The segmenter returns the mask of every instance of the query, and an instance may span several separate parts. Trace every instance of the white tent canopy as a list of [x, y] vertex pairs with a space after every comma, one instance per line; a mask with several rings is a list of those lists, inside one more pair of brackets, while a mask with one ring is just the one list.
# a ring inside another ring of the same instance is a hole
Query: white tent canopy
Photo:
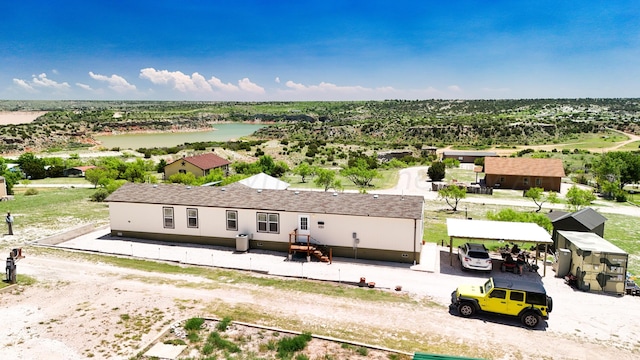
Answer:
[[[470, 220], [447, 218], [447, 229], [450, 240], [450, 248], [451, 266], [453, 261], [453, 238], [487, 240], [501, 240], [513, 242], [518, 242], [540, 244], [548, 245], [553, 243], [551, 236], [545, 229], [534, 223], [511, 222], [479, 220]], [[543, 273], [546, 275], [546, 266]]]
[[264, 173], [260, 173], [245, 179], [238, 181], [242, 184], [251, 188], [256, 189], [263, 189], [284, 190], [289, 187], [289, 183], [280, 180]]

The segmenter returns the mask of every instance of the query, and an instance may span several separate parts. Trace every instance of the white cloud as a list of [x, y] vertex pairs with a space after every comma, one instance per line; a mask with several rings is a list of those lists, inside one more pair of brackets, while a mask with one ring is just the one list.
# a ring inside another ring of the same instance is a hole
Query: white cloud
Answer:
[[50, 79], [47, 77], [46, 73], [42, 73], [38, 75], [32, 75], [31, 81], [20, 79], [14, 78], [13, 83], [23, 90], [32, 93], [38, 93], [40, 89], [51, 89], [61, 91], [66, 91], [70, 89], [70, 85], [66, 82], [60, 83]]
[[279, 84], [280, 83], [280, 79], [281, 78], [277, 77], [275, 78], [275, 82]]
[[339, 86], [335, 84], [326, 82], [321, 82], [316, 85], [307, 85], [291, 81], [287, 81], [285, 85], [288, 89], [281, 92], [296, 97], [302, 97], [308, 99], [323, 99], [332, 100], [343, 99], [347, 100], [360, 99], [378, 99], [387, 98], [398, 91], [392, 87], [388, 87], [369, 88], [357, 85], [355, 86]]
[[70, 85], [66, 82], [59, 83], [55, 81], [48, 78], [45, 72], [37, 76], [32, 75], [32, 85], [37, 87], [50, 88], [61, 90], [66, 90], [70, 88]]
[[451, 85], [447, 87], [448, 90], [454, 92], [460, 92], [463, 90], [457, 85]]
[[211, 85], [207, 82], [203, 76], [196, 72], [190, 76], [178, 71], [171, 72], [167, 70], [161, 70], [159, 71], [153, 68], [145, 68], [140, 71], [140, 78], [150, 80], [153, 84], [169, 85], [181, 92], [211, 92], [212, 90]]
[[238, 81], [239, 87], [241, 89], [248, 92], [260, 94], [264, 94], [265, 93], [265, 89], [256, 84], [251, 82], [249, 78], [242, 78], [244, 79]]
[[94, 89], [93, 89], [88, 85], [80, 83], [76, 83], [75, 85], [85, 90], [90, 91], [94, 91]]
[[13, 81], [13, 83], [17, 85], [19, 87], [27, 91], [32, 93], [36, 92], [36, 89], [35, 89], [24, 80], [14, 78]]
[[207, 81], [204, 76], [196, 72], [191, 75], [184, 74], [180, 71], [157, 70], [153, 68], [145, 68], [140, 71], [140, 78], [148, 80], [157, 85], [166, 85], [170, 86], [175, 90], [185, 93], [236, 93], [240, 91], [255, 94], [264, 94], [266, 89], [252, 82], [248, 78], [244, 78], [238, 81], [238, 85], [223, 82], [218, 78], [213, 76]]
[[123, 77], [114, 74], [109, 77], [104, 75], [96, 74], [92, 72], [89, 72], [90, 77], [95, 80], [102, 81], [107, 83], [109, 88], [114, 91], [119, 93], [123, 93], [136, 90], [136, 86], [127, 82]]
[[240, 88], [230, 83], [224, 83], [219, 79], [215, 77], [212, 76], [210, 80], [207, 82], [216, 88], [222, 91], [227, 91], [229, 92], [234, 91], [238, 91], [239, 89]]

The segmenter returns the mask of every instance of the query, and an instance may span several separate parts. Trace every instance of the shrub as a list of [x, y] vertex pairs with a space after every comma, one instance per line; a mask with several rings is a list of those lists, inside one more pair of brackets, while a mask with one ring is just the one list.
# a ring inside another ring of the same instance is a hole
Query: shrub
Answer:
[[188, 331], [193, 330], [200, 330], [205, 321], [203, 318], [199, 318], [195, 317], [197, 318], [191, 318], [186, 321], [184, 327], [184, 329]]
[[216, 326], [216, 328], [217, 330], [222, 332], [226, 331], [228, 327], [231, 322], [232, 321], [230, 317], [224, 317]]
[[98, 202], [102, 202], [109, 196], [109, 192], [107, 189], [103, 188], [98, 188], [90, 197], [91, 201]]
[[296, 352], [303, 350], [311, 339], [311, 333], [304, 333], [293, 337], [288, 337], [281, 339], [278, 343], [278, 350], [277, 348], [278, 357], [283, 358], [287, 357]]
[[29, 188], [25, 191], [24, 195], [27, 196], [38, 195], [39, 193], [37, 189], [33, 188]]
[[207, 343], [212, 345], [220, 349], [230, 351], [228, 352], [237, 353], [241, 351], [240, 347], [234, 343], [228, 340], [222, 338], [219, 333], [214, 331], [210, 333], [207, 339]]

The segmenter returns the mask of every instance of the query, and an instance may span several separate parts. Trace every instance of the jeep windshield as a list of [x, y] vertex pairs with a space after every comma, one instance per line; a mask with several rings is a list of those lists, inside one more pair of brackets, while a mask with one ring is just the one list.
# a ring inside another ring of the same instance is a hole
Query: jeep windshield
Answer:
[[489, 279], [484, 285], [484, 293], [489, 293], [493, 287], [493, 283], [491, 279]]

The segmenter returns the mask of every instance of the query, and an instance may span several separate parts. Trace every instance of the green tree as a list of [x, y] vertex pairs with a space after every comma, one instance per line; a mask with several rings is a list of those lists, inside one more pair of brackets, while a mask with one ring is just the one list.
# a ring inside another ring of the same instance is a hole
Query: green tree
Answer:
[[115, 180], [118, 175], [117, 170], [104, 168], [100, 167], [88, 169], [85, 172], [85, 180], [89, 181], [96, 189], [98, 184], [100, 184], [104, 187], [104, 183], [105, 183], [104, 179], [108, 179]]
[[147, 168], [148, 164], [142, 159], [139, 158], [135, 161], [126, 163], [126, 167], [124, 172], [122, 175], [123, 178], [130, 182], [135, 182], [142, 183], [146, 181], [147, 173]]
[[28, 152], [21, 154], [17, 161], [21, 169], [25, 176], [29, 179], [42, 179], [46, 177], [45, 164], [44, 159], [36, 157], [32, 152]]
[[167, 179], [171, 183], [178, 183], [188, 185], [195, 185], [197, 181], [196, 177], [193, 173], [189, 172], [185, 172], [187, 173], [176, 173], [172, 175]]
[[336, 178], [336, 172], [328, 169], [318, 168], [316, 172], [316, 177], [314, 180], [314, 184], [318, 186], [323, 188], [325, 192], [332, 188], [336, 190], [342, 189], [342, 186], [340, 180]]
[[382, 175], [375, 169], [369, 168], [369, 165], [365, 159], [360, 158], [353, 162], [353, 166], [348, 167], [341, 170], [340, 174], [345, 177], [351, 181], [357, 186], [364, 188], [365, 187], [369, 187], [374, 178], [378, 178]]
[[446, 166], [443, 162], [439, 161], [434, 161], [429, 167], [427, 171], [427, 173], [429, 177], [432, 181], [440, 181], [445, 178], [446, 173], [445, 172]]
[[301, 182], [304, 183], [306, 182], [306, 177], [309, 177], [314, 175], [316, 169], [309, 164], [308, 162], [304, 161], [303, 160], [300, 164], [293, 169], [293, 173], [300, 176], [301, 178]]
[[451, 207], [453, 211], [457, 211], [457, 207], [460, 200], [466, 198], [466, 189], [454, 185], [450, 185], [443, 188], [438, 191], [438, 199], [444, 199], [447, 204]]
[[161, 158], [156, 167], [156, 171], [159, 173], [163, 173], [165, 168], [167, 164], [166, 160], [162, 159]]
[[553, 226], [550, 219], [544, 214], [528, 212], [518, 212], [512, 209], [503, 209], [498, 212], [488, 211], [487, 214], [487, 219], [497, 221], [522, 222], [528, 222], [537, 224], [546, 230], [550, 233], [553, 231]]
[[574, 185], [568, 191], [566, 195], [567, 202], [567, 206], [570, 211], [575, 211], [579, 210], [584, 207], [590, 205], [596, 198], [592, 191], [585, 189], [580, 189]]
[[12, 195], [13, 193], [13, 186], [19, 182], [22, 177], [22, 172], [16, 172], [8, 170], [7, 163], [5, 159], [0, 157], [0, 176], [4, 176], [7, 189], [7, 194]]
[[605, 181], [617, 182], [621, 190], [626, 185], [640, 181], [640, 156], [638, 153], [628, 152], [605, 152], [599, 159], [595, 161], [593, 167], [598, 183], [601, 184]]
[[534, 187], [529, 189], [525, 192], [525, 197], [532, 199], [539, 208], [535, 212], [540, 212], [544, 203], [547, 202], [554, 204], [558, 203], [557, 193], [552, 191], [548, 192], [545, 196], [543, 188]]

